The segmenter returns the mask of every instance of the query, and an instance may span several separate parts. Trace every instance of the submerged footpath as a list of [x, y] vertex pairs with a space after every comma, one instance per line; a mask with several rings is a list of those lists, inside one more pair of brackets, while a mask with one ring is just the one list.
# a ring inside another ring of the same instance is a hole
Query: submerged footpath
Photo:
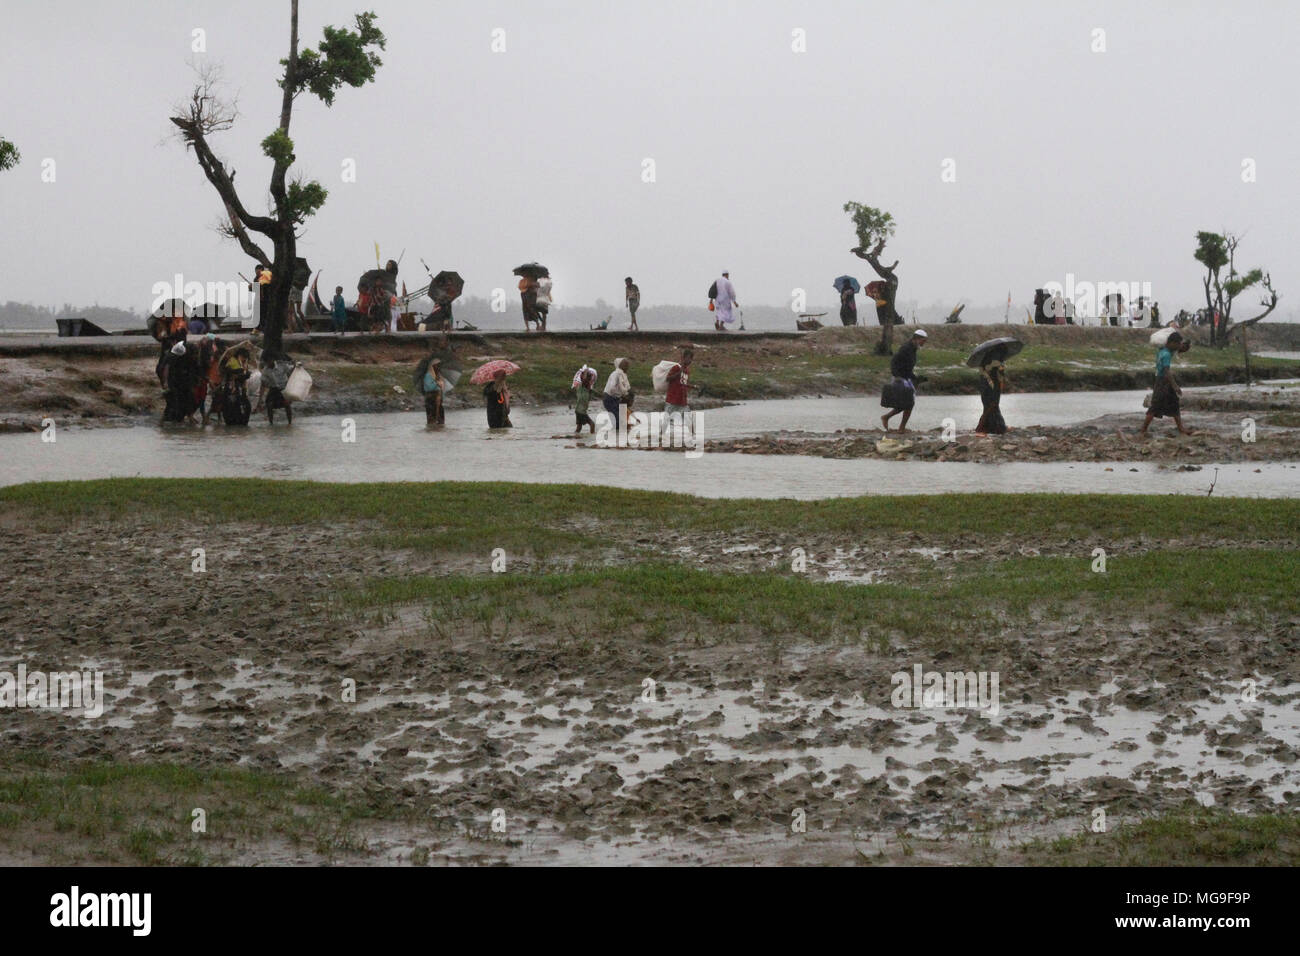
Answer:
[[[299, 413], [332, 414], [418, 410], [423, 399], [413, 391], [412, 371], [431, 348], [450, 350], [466, 371], [488, 360], [506, 358], [522, 366], [510, 383], [517, 405], [567, 404], [573, 372], [584, 363], [596, 368], [601, 386], [617, 357], [629, 358], [634, 391], [651, 397], [650, 370], [656, 362], [674, 357], [679, 346], [692, 343], [696, 351], [693, 405], [706, 409], [726, 402], [775, 398], [847, 396], [877, 392], [888, 378], [888, 357], [873, 354], [881, 330], [875, 326], [825, 328], [811, 333], [781, 332], [718, 333], [707, 329], [629, 332], [490, 332], [287, 335], [285, 349], [314, 376], [313, 393]], [[43, 419], [89, 424], [159, 415], [164, 401], [154, 372], [159, 345], [146, 335], [66, 338], [0, 335], [0, 429], [36, 429]], [[1072, 326], [926, 325], [929, 339], [918, 364], [928, 394], [976, 393], [978, 372], [965, 366], [966, 355], [979, 341], [1008, 334], [1026, 342], [1026, 349], [1009, 364], [1014, 389], [1021, 391], [1113, 390], [1150, 387], [1154, 357], [1148, 330]], [[1244, 383], [1247, 371], [1240, 346], [1205, 348], [1203, 329], [1190, 332], [1195, 348], [1179, 359], [1176, 371], [1183, 386]], [[1251, 350], [1300, 351], [1300, 325], [1276, 323], [1250, 329]], [[1251, 375], [1260, 381], [1300, 375], [1298, 361], [1251, 356]], [[479, 405], [479, 389], [466, 383], [448, 394], [449, 408]], [[900, 345], [912, 327], [897, 327], [894, 343]], [[222, 342], [233, 344], [246, 335], [220, 335]]]

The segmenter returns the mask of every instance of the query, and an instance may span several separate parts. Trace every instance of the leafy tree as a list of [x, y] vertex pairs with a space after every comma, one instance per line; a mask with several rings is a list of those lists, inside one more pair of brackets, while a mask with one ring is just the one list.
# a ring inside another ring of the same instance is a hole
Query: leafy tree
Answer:
[[883, 305], [877, 305], [877, 316], [882, 325], [881, 338], [875, 350], [878, 355], [892, 355], [892, 336], [893, 326], [902, 321], [896, 309], [898, 282], [895, 271], [898, 265], [897, 259], [892, 265], [884, 266], [880, 260], [886, 241], [895, 234], [895, 221], [890, 213], [854, 202], [846, 202], [842, 209], [851, 215], [859, 243], [851, 252], [869, 263], [880, 279], [884, 281]]
[[21, 160], [21, 154], [13, 143], [0, 136], [0, 171], [11, 169]]
[[[355, 29], [325, 26], [319, 47], [299, 50], [298, 0], [290, 0], [290, 36], [288, 56], [282, 60], [280, 125], [261, 141], [262, 152], [273, 162], [269, 188], [272, 208], [264, 215], [250, 211], [235, 189], [235, 171], [216, 156], [208, 137], [232, 128], [237, 116], [237, 105], [218, 96], [219, 75], [212, 69], [202, 72], [188, 102], [180, 106], [171, 118], [187, 148], [193, 150], [202, 172], [220, 195], [228, 220], [221, 228], [223, 233], [237, 241], [245, 252], [272, 271], [268, 306], [270, 314], [263, 316], [266, 347], [274, 353], [282, 351], [282, 335], [288, 309], [300, 228], [325, 202], [328, 192], [318, 181], [288, 175], [296, 158], [290, 128], [294, 102], [301, 93], [308, 91], [327, 106], [332, 106], [337, 91], [345, 85], [358, 88], [371, 81], [382, 62], [376, 52], [385, 48], [387, 40], [375, 24], [375, 12], [355, 14]], [[272, 242], [273, 256], [268, 256], [249, 233], [258, 233]]]
[[[1279, 299], [1279, 294], [1272, 288], [1270, 275], [1259, 268], [1252, 269], [1245, 273], [1238, 273], [1235, 264], [1235, 254], [1241, 238], [1232, 233], [1197, 232], [1197, 246], [1194, 256], [1207, 270], [1203, 279], [1207, 308], [1221, 317], [1218, 325], [1211, 324], [1211, 342], [1221, 347], [1227, 345], [1232, 332], [1259, 322], [1273, 311]], [[1235, 298], [1254, 287], [1260, 288], [1265, 294], [1260, 303], [1265, 310], [1252, 318], [1233, 323], [1231, 318]]]

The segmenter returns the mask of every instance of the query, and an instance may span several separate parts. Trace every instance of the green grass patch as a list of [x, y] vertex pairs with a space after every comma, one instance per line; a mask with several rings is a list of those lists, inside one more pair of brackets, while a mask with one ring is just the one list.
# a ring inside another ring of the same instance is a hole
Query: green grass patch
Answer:
[[863, 642], [883, 652], [898, 635], [936, 647], [991, 650], [1008, 626], [1047, 619], [1062, 621], [1077, 618], [1081, 607], [1182, 621], [1234, 613], [1264, 620], [1271, 615], [1300, 613], [1300, 594], [1291, 584], [1300, 565], [1294, 551], [1206, 549], [1187, 553], [1153, 552], [1109, 559], [1106, 573], [1092, 572], [1090, 555], [965, 563], [956, 571], [929, 569], [910, 572], [906, 580], [866, 586], [813, 580], [795, 573], [726, 574], [673, 564], [583, 568], [557, 574], [496, 574], [382, 578], [340, 596], [338, 606], [362, 618], [376, 610], [382, 615], [400, 606], [426, 604], [429, 629], [446, 637], [445, 627], [482, 631], [486, 638], [545, 634], [582, 643], [615, 629], [625, 638], [661, 642], [671, 632], [702, 645], [749, 638]]
[[1199, 807], [1151, 818], [1101, 834], [1090, 832], [1046, 842], [1035, 841], [1021, 848], [1025, 863], [1057, 866], [1293, 866], [1300, 862], [1300, 814], [1270, 813], [1243, 815]]
[[1180, 497], [1151, 495], [965, 494], [840, 498], [817, 501], [699, 498], [687, 495], [574, 485], [475, 482], [334, 484], [262, 479], [138, 479], [23, 484], [0, 489], [0, 511], [62, 528], [72, 521], [132, 516], [163, 520], [245, 521], [281, 525], [371, 522], [391, 541], [414, 547], [483, 554], [498, 546], [517, 552], [577, 550], [607, 547], [612, 532], [647, 532], [662, 542], [707, 546], [713, 537], [757, 532], [787, 538], [791, 547], [807, 544], [811, 535], [833, 534], [849, 545], [859, 540], [913, 534], [925, 540], [979, 544], [978, 538], [1054, 540], [1210, 539], [1220, 545], [1292, 538], [1300, 527], [1300, 502], [1288, 500]]
[[[55, 765], [44, 752], [9, 751], [0, 756], [0, 843], [11, 855], [31, 854], [45, 864], [203, 865], [221, 863], [240, 851], [279, 838], [287, 848], [305, 848], [325, 859], [365, 849], [352, 830], [357, 821], [398, 816], [405, 811], [386, 805], [356, 803], [315, 788], [298, 786], [291, 778], [239, 768], [200, 769], [175, 763], [124, 763], [97, 761]], [[206, 833], [192, 832], [195, 808], [206, 811]]]

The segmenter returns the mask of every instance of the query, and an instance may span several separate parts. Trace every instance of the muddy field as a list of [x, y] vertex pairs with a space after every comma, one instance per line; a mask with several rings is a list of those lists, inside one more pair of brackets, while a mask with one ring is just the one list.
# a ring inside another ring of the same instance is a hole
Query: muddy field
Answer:
[[[976, 627], [956, 644], [865, 627], [857, 640], [794, 632], [702, 634], [686, 616], [651, 636], [602, 616], [548, 616], [544, 601], [513, 618], [398, 600], [359, 608], [339, 599], [368, 580], [426, 575], [491, 576], [488, 556], [393, 548], [374, 525], [358, 521], [273, 528], [255, 523], [182, 521], [170, 527], [128, 516], [59, 527], [56, 518], [7, 510], [0, 528], [0, 631], [8, 635], [2, 664], [103, 669], [109, 705], [100, 719], [20, 710], [5, 714], [4, 742], [46, 752], [53, 760], [178, 761], [208, 769], [237, 766], [281, 773], [363, 803], [379, 793], [402, 814], [359, 824], [334, 861], [731, 862], [1015, 862], [1026, 839], [1085, 832], [1101, 807], [1114, 824], [1195, 804], [1255, 813], [1300, 805], [1300, 620], [1288, 617], [1175, 619], [1162, 614], [1157, 596], [1146, 610], [1102, 602], [1046, 610], [1037, 621]], [[1029, 556], [1086, 555], [1096, 542], [1035, 535], [925, 537], [881, 534], [846, 543], [841, 535], [804, 535], [809, 578], [862, 588]], [[783, 569], [790, 541], [755, 529], [681, 541], [639, 527], [602, 529], [608, 547], [580, 560], [615, 570], [657, 559], [733, 576]], [[893, 676], [921, 662], [935, 671], [996, 671], [1001, 681], [998, 710], [893, 707]], [[250, 862], [318, 861], [319, 852], [272, 841], [222, 844], [220, 805], [215, 805], [211, 859]], [[1135, 539], [1104, 544], [1121, 552], [1294, 544], [1289, 529], [1260, 528], [1257, 541]], [[511, 556], [509, 577], [565, 572], [579, 555]], [[28, 843], [9, 840], [0, 856], [9, 863], [42, 858]], [[1258, 701], [1242, 703], [1241, 681], [1262, 674]], [[191, 572], [193, 547], [206, 547], [206, 572]], [[343, 700], [346, 681], [356, 681], [355, 703]], [[504, 815], [504, 833], [492, 830], [494, 810]], [[77, 839], [51, 832], [46, 846]]]

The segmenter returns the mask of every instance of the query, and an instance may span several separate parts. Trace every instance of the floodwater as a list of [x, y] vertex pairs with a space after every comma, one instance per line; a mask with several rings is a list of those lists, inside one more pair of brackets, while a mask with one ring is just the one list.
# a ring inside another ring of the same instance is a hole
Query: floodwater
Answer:
[[[380, 481], [497, 480], [570, 483], [689, 493], [708, 497], [817, 498], [884, 493], [896, 494], [971, 491], [1026, 492], [1030, 491], [1205, 494], [1214, 480], [1216, 496], [1300, 497], [1300, 468], [1294, 463], [1241, 463], [1181, 472], [1144, 462], [979, 463], [824, 459], [811, 457], [707, 453], [694, 458], [677, 452], [577, 447], [593, 440], [567, 437], [573, 426], [572, 412], [563, 408], [513, 408], [514, 430], [489, 432], [480, 408], [448, 412], [444, 429], [427, 430], [422, 411], [341, 416], [299, 416], [293, 426], [268, 426], [260, 418], [249, 428], [140, 425], [89, 429], [60, 428], [55, 442], [43, 442], [39, 433], [0, 434], [0, 486], [35, 481], [122, 477], [253, 477], [345, 482]], [[878, 426], [880, 410], [874, 397], [749, 402], [696, 413], [705, 439], [736, 438], [784, 428], [819, 432]], [[1003, 397], [1004, 414], [1013, 425], [1062, 425], [1118, 412], [1141, 413], [1142, 390], [1113, 392], [1016, 394]], [[979, 416], [978, 396], [934, 396], [921, 399], [911, 423], [918, 431], [939, 427], [945, 417], [953, 417], [962, 431], [971, 429]], [[344, 441], [344, 421], [355, 422], [355, 442]]]

